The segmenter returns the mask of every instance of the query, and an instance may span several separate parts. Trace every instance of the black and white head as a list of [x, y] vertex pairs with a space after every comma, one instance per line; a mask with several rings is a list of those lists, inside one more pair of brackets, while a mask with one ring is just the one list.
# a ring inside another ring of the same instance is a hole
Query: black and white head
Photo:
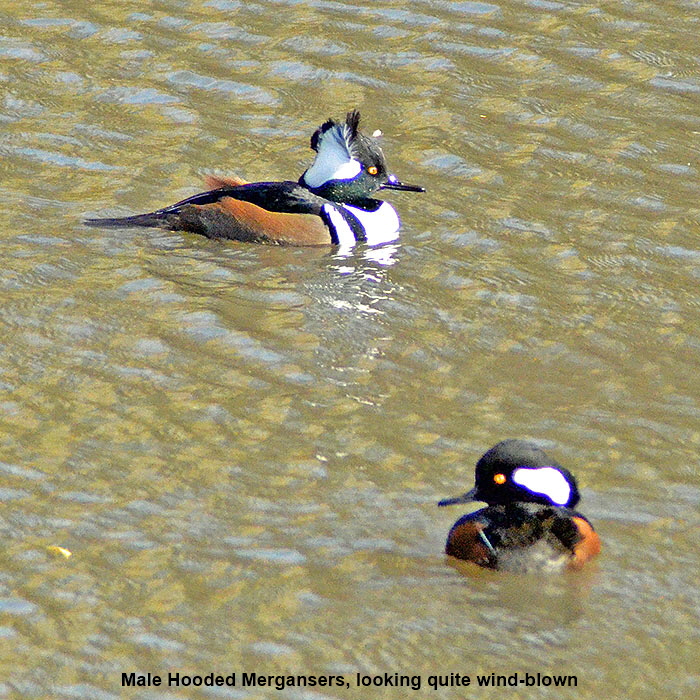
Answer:
[[578, 502], [580, 497], [575, 479], [569, 471], [547, 456], [545, 452], [532, 443], [522, 440], [512, 439], [502, 441], [486, 452], [477, 463], [475, 473], [475, 487], [461, 496], [441, 501], [439, 505], [449, 505], [474, 501], [483, 501], [490, 505], [503, 505], [518, 502], [538, 503], [560, 507], [573, 508]]
[[345, 122], [337, 122], [330, 119], [320, 126], [311, 137], [311, 147], [317, 154], [313, 163], [300, 178], [300, 183], [318, 195], [335, 202], [350, 202], [367, 198], [373, 193], [381, 189], [391, 189], [416, 192], [425, 191], [422, 187], [401, 184], [395, 176], [388, 173], [384, 154], [375, 137], [367, 137], [359, 131], [360, 113], [356, 109], [347, 114]]

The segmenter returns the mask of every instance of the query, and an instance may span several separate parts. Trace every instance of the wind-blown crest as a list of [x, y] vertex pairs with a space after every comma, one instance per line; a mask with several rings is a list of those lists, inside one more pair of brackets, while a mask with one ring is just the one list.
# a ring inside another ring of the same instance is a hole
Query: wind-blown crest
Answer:
[[360, 114], [358, 110], [353, 110], [347, 114], [345, 122], [338, 122], [330, 118], [316, 130], [311, 138], [310, 147], [318, 153], [314, 162], [303, 176], [304, 183], [311, 188], [318, 188], [332, 181], [351, 181], [360, 174], [363, 168], [374, 167], [373, 177], [377, 177], [380, 184], [386, 173], [386, 165], [383, 153], [375, 139], [366, 136], [359, 131]]
[[355, 144], [359, 132], [360, 112], [355, 109], [348, 113], [344, 123], [340, 123], [330, 118], [315, 131], [312, 136], [310, 145], [314, 151], [318, 152], [320, 147], [329, 139], [337, 141], [338, 145], [344, 145], [350, 158], [356, 158], [360, 155], [356, 152]]

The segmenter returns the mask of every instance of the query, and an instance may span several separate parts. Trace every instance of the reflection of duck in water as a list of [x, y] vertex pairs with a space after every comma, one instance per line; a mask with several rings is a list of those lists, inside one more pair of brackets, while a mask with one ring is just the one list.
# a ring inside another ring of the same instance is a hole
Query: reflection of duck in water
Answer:
[[241, 179], [209, 176], [206, 181], [211, 190], [150, 213], [118, 218], [88, 219], [85, 223], [91, 226], [114, 227], [140, 226], [189, 231], [210, 237], [253, 242], [309, 246], [339, 244], [347, 247], [363, 240], [372, 245], [394, 240], [398, 237], [399, 219], [393, 207], [387, 202], [369, 197], [380, 189], [422, 192], [423, 188], [400, 183], [396, 177], [388, 173], [384, 155], [376, 140], [359, 132], [360, 113], [355, 110], [348, 114], [344, 123], [328, 120], [312, 135], [311, 146], [317, 153], [315, 160], [298, 181], [246, 183]]
[[483, 454], [476, 466], [474, 488], [462, 496], [441, 501], [440, 506], [477, 501], [487, 502], [487, 507], [461, 517], [450, 530], [446, 545], [446, 554], [489, 568], [516, 571], [550, 571], [581, 568], [585, 562], [600, 552], [600, 541], [590, 522], [573, 508], [580, 499], [574, 476], [533, 444], [522, 440], [504, 440]]

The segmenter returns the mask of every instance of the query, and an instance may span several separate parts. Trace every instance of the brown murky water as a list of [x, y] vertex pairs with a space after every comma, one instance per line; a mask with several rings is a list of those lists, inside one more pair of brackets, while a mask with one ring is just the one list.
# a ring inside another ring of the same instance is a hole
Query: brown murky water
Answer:
[[[312, 699], [434, 697], [692, 698], [700, 692], [700, 593], [698, 589], [699, 308], [700, 6], [691, 0], [580, 2], [537, 0], [374, 2], [103, 1], [0, 2], [1, 243], [0, 296], [0, 698], [224, 697]], [[392, 170], [430, 192], [392, 197], [405, 222], [399, 244], [350, 254], [235, 245], [169, 232], [85, 229], [82, 216], [145, 211], [198, 191], [204, 171], [235, 172], [251, 180], [297, 178], [309, 161], [308, 136], [322, 120], [358, 106], [368, 129], [382, 128]], [[583, 487], [582, 511], [595, 523], [605, 544], [600, 561], [580, 575], [543, 580], [453, 569], [441, 554], [448, 527], [463, 511], [436, 508], [437, 500], [471, 486], [474, 462], [486, 448], [506, 436], [535, 438], [576, 473]], [[456, 673], [576, 674], [578, 688], [428, 689], [428, 675]], [[242, 673], [344, 674], [352, 688], [243, 688]], [[238, 674], [237, 688], [168, 689], [167, 672]], [[423, 690], [354, 687], [357, 674], [420, 674]], [[121, 673], [161, 673], [166, 685], [145, 690], [121, 689]], [[69, 560], [46, 549], [55, 544], [74, 552]]]

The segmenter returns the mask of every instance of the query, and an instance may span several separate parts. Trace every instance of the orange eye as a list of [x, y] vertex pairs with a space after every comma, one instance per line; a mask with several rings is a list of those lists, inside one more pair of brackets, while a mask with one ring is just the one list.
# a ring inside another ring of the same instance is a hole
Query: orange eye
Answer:
[[371, 166], [367, 169], [369, 174], [374, 176], [377, 175], [378, 171], [378, 168], [375, 166]]
[[495, 475], [494, 475], [493, 479], [496, 484], [501, 485], [505, 483], [507, 479], [505, 475], [500, 473], [499, 473]]

